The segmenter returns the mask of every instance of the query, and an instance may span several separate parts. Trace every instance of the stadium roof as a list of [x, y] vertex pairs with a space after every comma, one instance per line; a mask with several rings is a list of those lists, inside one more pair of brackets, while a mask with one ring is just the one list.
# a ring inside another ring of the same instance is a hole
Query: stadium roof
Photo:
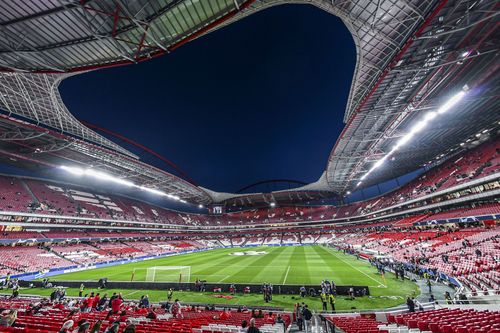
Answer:
[[[341, 18], [353, 36], [357, 51], [357, 63], [344, 117], [346, 126], [333, 148], [323, 175], [316, 183], [290, 191], [273, 193], [273, 200], [287, 202], [307, 201], [377, 183], [411, 171], [436, 158], [444, 158], [464, 140], [474, 134], [498, 124], [498, 67], [496, 63], [498, 36], [495, 17], [499, 14], [495, 1], [468, 2], [445, 0], [387, 0], [373, 1], [363, 0], [343, 1], [234, 0], [90, 1], [47, 0], [42, 2], [11, 1], [0, 3], [0, 108], [3, 114], [1, 153], [9, 160], [33, 162], [48, 166], [72, 164], [98, 167], [117, 176], [176, 195], [191, 202], [206, 204], [238, 198], [241, 203], [269, 202], [269, 194], [237, 195], [212, 192], [173, 175], [143, 163], [133, 154], [89, 129], [76, 120], [62, 103], [58, 90], [59, 83], [69, 75], [105, 67], [132, 64], [167, 53], [200, 36], [263, 9], [280, 4], [305, 3], [311, 4]], [[450, 113], [438, 118], [393, 155], [394, 161], [389, 160], [358, 185], [363, 176], [378, 161], [428, 112], [436, 110], [454, 93], [465, 88], [468, 94]]]

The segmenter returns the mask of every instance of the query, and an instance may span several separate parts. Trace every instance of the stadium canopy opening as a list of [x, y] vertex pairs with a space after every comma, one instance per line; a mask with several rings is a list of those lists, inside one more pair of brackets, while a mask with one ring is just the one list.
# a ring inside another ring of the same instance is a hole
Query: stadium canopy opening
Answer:
[[[93, 168], [124, 183], [130, 183], [198, 205], [222, 204], [253, 205], [261, 203], [290, 204], [337, 196], [405, 174], [423, 166], [429, 167], [442, 162], [462, 150], [467, 139], [477, 134], [488, 135], [497, 131], [499, 126], [498, 72], [497, 59], [499, 40], [496, 17], [496, 1], [469, 2], [440, 0], [373, 1], [361, 0], [346, 1], [220, 0], [196, 1], [189, 0], [161, 1], [53, 1], [39, 2], [10, 1], [0, 3], [0, 151], [2, 161], [30, 168], [41, 169], [65, 167], [84, 169]], [[261, 10], [275, 5], [308, 3], [339, 17], [351, 32], [357, 49], [357, 63], [344, 116], [345, 128], [333, 146], [323, 173], [316, 182], [290, 190], [267, 193], [239, 194], [214, 192], [143, 162], [137, 156], [80, 123], [64, 105], [58, 90], [61, 81], [70, 76], [90, 70], [137, 63], [174, 51], [186, 43]], [[458, 94], [462, 96], [445, 112], [438, 112]]]

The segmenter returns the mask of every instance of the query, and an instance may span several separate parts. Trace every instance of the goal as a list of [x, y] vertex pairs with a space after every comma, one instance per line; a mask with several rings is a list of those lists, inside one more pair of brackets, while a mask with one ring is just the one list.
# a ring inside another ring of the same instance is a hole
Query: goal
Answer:
[[191, 266], [155, 266], [147, 268], [146, 274], [146, 282], [168, 282], [185, 283], [189, 283], [190, 281]]

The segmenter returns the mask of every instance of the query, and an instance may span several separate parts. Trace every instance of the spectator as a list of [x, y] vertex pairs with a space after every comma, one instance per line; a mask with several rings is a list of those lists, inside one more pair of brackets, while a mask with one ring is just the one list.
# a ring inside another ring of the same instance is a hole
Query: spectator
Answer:
[[120, 323], [116, 321], [114, 322], [113, 323], [113, 324], [108, 327], [104, 333], [118, 333]]
[[149, 308], [150, 304], [149, 300], [149, 296], [147, 295], [143, 296], [141, 296], [141, 299], [139, 303], [139, 307], [142, 308]]
[[241, 327], [240, 332], [246, 332], [247, 330], [248, 322], [245, 320], [243, 320], [241, 324]]
[[135, 326], [130, 319], [126, 321], [126, 326], [123, 331], [123, 333], [134, 333], [136, 332], [136, 328]]
[[248, 329], [247, 332], [248, 333], [260, 333], [260, 331], [255, 325], [255, 318], [251, 318], [250, 320], [250, 324]]
[[307, 305], [304, 305], [302, 312], [304, 321], [305, 331], [307, 333], [311, 331], [311, 324], [312, 314]]
[[297, 321], [297, 325], [299, 329], [299, 331], [301, 331], [303, 330], [304, 320], [303, 312], [303, 308], [298, 302], [296, 312]]
[[281, 318], [281, 314], [278, 314], [277, 318], [276, 319], [276, 323], [278, 324], [282, 324], [284, 328], [285, 331], [286, 327], [286, 326], [284, 321], [282, 317]]
[[409, 312], [415, 312], [415, 302], [409, 297], [408, 297], [406, 302]]
[[106, 305], [109, 301], [107, 294], [104, 294], [102, 298], [98, 301], [96, 309], [99, 311], [102, 311], [106, 306]]
[[155, 312], [151, 309], [146, 316], [146, 318], [151, 319], [157, 319], [157, 316]]
[[100, 293], [97, 293], [94, 298], [93, 300], [92, 307], [93, 308], [97, 308], [100, 301]]
[[17, 310], [11, 310], [1, 317], [0, 318], [0, 327], [11, 327], [17, 319]]
[[120, 322], [124, 322], [124, 324], [127, 320], [127, 313], [125, 310], [121, 312], [120, 315], [119, 319], [117, 320]]
[[112, 313], [114, 314], [118, 313], [123, 302], [123, 300], [118, 296], [111, 301], [111, 303]]
[[90, 327], [90, 322], [83, 320], [83, 322], [82, 323], [78, 325], [77, 329], [77, 333], [87, 333], [89, 331]]
[[266, 324], [269, 324], [274, 325], [276, 321], [276, 319], [273, 313], [274, 312], [269, 312], [265, 317], [264, 319]]
[[98, 320], [94, 325], [90, 331], [89, 333], [98, 333], [100, 332], [103, 321], [102, 320]]
[[180, 303], [179, 299], [175, 299], [175, 301], [171, 308], [173, 316], [176, 318], [183, 318], [182, 311], [182, 307]]
[[222, 320], [227, 320], [231, 318], [231, 312], [226, 308], [225, 307], [221, 313], [220, 312], [219, 318]]
[[59, 333], [70, 333], [72, 328], [74, 324], [74, 321], [72, 320], [68, 320], [64, 322], [61, 328], [58, 332]]

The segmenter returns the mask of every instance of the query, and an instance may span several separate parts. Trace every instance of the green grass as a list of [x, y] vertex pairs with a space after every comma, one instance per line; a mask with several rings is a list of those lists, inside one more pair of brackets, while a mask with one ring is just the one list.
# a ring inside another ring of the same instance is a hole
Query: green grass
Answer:
[[[204, 279], [211, 283], [258, 283], [267, 282], [275, 284], [308, 284], [319, 285], [322, 279], [334, 280], [337, 285], [369, 285], [371, 296], [357, 299], [353, 301], [338, 297], [337, 308], [347, 310], [353, 307], [360, 309], [387, 308], [404, 303], [406, 296], [418, 294], [418, 287], [413, 282], [396, 280], [392, 274], [386, 274], [385, 278], [381, 277], [374, 268], [366, 262], [322, 246], [302, 246], [300, 247], [270, 247], [219, 249], [109, 267], [65, 274], [51, 277], [53, 281], [61, 280], [96, 281], [101, 277], [108, 277], [109, 281], [129, 281], [135, 269], [134, 281], [144, 281], [146, 276], [146, 268], [154, 266], [191, 266], [191, 282], [197, 278]], [[239, 295], [231, 300], [216, 298], [209, 292], [203, 294], [184, 291], [175, 295], [185, 302], [240, 304], [251, 306], [258, 306], [263, 304], [261, 295]], [[126, 298], [134, 299], [148, 293], [153, 301], [165, 301], [166, 291], [150, 290], [121, 290]], [[270, 305], [290, 309], [297, 300], [297, 296], [286, 295], [275, 295]], [[244, 251], [266, 251], [268, 254], [253, 256], [235, 256], [230, 253]], [[306, 302], [314, 309], [320, 309], [319, 299], [308, 298]], [[32, 289], [21, 292], [48, 295], [51, 290]], [[68, 289], [69, 295], [78, 295], [77, 289]]]
[[[267, 282], [275, 284], [319, 284], [325, 278], [334, 280], [337, 285], [367, 285], [371, 288], [386, 284], [370, 265], [352, 257], [322, 246], [300, 246], [298, 247], [268, 247], [219, 249], [121, 265], [53, 276], [51, 280], [73, 280], [96, 281], [102, 277], [107, 277], [109, 281], [130, 281], [134, 271], [134, 281], [146, 281], [146, 268], [156, 266], [191, 266], [191, 283], [198, 278], [206, 280], [210, 283], [259, 283]], [[266, 255], [246, 256], [235, 256], [230, 253], [243, 251], [267, 251]], [[161, 281], [161, 273], [157, 273], [156, 281]], [[168, 282], [168, 278], [163, 280]]]

